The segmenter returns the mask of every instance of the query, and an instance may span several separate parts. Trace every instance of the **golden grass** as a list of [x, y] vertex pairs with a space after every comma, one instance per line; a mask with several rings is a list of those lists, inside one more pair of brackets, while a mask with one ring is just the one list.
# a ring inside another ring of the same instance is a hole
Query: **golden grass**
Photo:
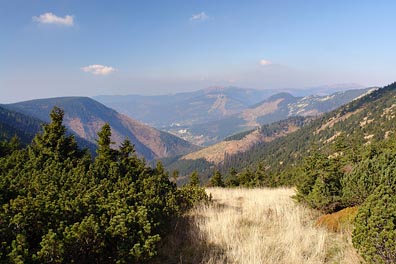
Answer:
[[[295, 192], [291, 189], [228, 189], [210, 188], [206, 191], [211, 194], [214, 200], [213, 204], [196, 208], [192, 213], [193, 225], [196, 230], [194, 239], [207, 246], [199, 248], [206, 250], [201, 254], [205, 256], [199, 263], [241, 263], [245, 264], [262, 263], [297, 264], [302, 263], [306, 264], [313, 263], [359, 263], [360, 260], [353, 249], [348, 234], [337, 234], [320, 227], [315, 226], [315, 220], [318, 216], [316, 212], [296, 203], [290, 198]], [[178, 263], [189, 263], [180, 261]]]

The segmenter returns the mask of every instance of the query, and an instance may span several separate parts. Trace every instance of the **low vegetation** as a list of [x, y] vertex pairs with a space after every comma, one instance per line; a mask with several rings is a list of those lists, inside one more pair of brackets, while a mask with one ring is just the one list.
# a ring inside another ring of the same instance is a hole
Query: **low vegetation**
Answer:
[[20, 150], [15, 140], [1, 145], [0, 166], [0, 263], [144, 263], [157, 254], [159, 244], [175, 227], [177, 220], [198, 201], [209, 199], [202, 188], [190, 185], [180, 189], [173, 183], [169, 181], [169, 176], [160, 163], [152, 169], [136, 156], [134, 148], [129, 140], [125, 140], [117, 151], [111, 148], [111, 130], [108, 124], [104, 125], [99, 133], [97, 155], [93, 161], [87, 151], [80, 150], [73, 136], [66, 135], [66, 129], [62, 124], [64, 111], [55, 107], [51, 113], [51, 123], [44, 125], [42, 133], [36, 135], [32, 144]]
[[193, 239], [201, 242], [199, 249], [205, 252], [200, 254], [204, 257], [201, 263], [245, 263], [250, 264], [257, 263], [288, 263], [292, 264], [305, 263], [359, 263], [360, 259], [353, 248], [347, 233], [343, 234], [337, 234], [316, 226], [315, 220], [319, 214], [315, 211], [297, 203], [290, 197], [294, 195], [294, 190], [286, 188], [272, 189], [236, 189], [210, 188], [206, 190], [213, 199], [213, 203], [196, 208], [191, 214], [193, 223], [198, 232], [193, 233]]

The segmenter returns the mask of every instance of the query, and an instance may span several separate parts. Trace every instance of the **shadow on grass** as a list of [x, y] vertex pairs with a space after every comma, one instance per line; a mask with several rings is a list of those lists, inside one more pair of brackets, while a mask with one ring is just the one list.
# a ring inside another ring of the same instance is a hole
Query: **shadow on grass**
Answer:
[[172, 233], [163, 239], [159, 247], [158, 254], [154, 259], [150, 261], [150, 264], [181, 264], [218, 263], [227, 263], [224, 252], [219, 246], [208, 243], [205, 239], [204, 235], [202, 234], [194, 223], [194, 219], [199, 216], [186, 215], [177, 222]]

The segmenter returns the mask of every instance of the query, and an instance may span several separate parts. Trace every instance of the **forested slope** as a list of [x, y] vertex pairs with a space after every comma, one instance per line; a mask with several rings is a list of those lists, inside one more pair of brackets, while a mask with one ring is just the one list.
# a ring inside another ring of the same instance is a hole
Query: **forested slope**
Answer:
[[85, 97], [60, 97], [58, 98], [51, 98], [34, 100], [5, 105], [5, 107], [48, 122], [49, 120], [48, 116], [51, 109], [55, 106], [62, 108], [65, 112], [65, 116], [64, 121], [67, 128], [79, 137], [84, 139], [92, 144], [96, 144], [97, 133], [102, 126], [107, 123], [112, 127], [112, 141], [119, 147], [125, 138], [129, 138], [134, 145], [138, 155], [142, 156], [149, 160], [177, 155], [181, 155], [198, 149], [198, 147], [188, 142], [168, 133], [157, 130], [124, 115], [120, 114], [114, 110], [107, 107], [92, 99]]
[[12, 137], [17, 136], [21, 142], [26, 145], [30, 143], [33, 138], [41, 129], [41, 125], [43, 122], [35, 118], [13, 111], [4, 108], [0, 106], [0, 141], [6, 140], [10, 140]]

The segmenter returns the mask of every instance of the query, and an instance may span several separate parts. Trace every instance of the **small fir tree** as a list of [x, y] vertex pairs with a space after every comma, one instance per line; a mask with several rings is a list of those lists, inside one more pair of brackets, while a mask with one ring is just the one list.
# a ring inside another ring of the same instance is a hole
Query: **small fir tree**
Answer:
[[225, 187], [225, 185], [223, 181], [221, 173], [217, 170], [215, 170], [214, 174], [210, 180], [210, 185], [214, 187]]
[[200, 181], [199, 176], [197, 172], [198, 171], [195, 171], [191, 174], [190, 179], [190, 183], [188, 183], [192, 186], [200, 186]]

